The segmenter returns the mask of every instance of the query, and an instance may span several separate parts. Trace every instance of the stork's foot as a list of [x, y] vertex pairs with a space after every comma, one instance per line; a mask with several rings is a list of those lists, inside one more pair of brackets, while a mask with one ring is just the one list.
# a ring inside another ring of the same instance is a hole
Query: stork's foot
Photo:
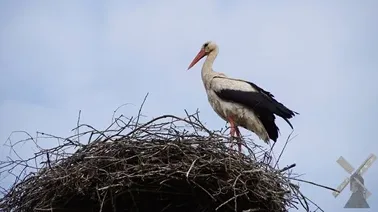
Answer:
[[[239, 129], [238, 126], [236, 126], [232, 118], [229, 117], [228, 119], [231, 126], [230, 127], [230, 134], [232, 138], [236, 138], [238, 146], [238, 149], [240, 153], [241, 151], [242, 144], [241, 141], [241, 134]], [[234, 144], [231, 144], [231, 148], [235, 147], [234, 146]], [[235, 135], [236, 133], [236, 137]]]

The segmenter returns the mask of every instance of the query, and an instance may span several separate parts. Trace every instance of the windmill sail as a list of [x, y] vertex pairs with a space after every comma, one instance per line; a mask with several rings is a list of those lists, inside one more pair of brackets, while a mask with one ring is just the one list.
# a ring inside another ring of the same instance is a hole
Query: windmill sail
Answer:
[[334, 191], [333, 194], [334, 197], [336, 198], [343, 190], [348, 184], [350, 180], [349, 176], [348, 178], [347, 178], [335, 189], [339, 191], [339, 192]]
[[349, 165], [351, 164], [349, 163], [341, 156], [337, 161], [338, 164], [340, 164], [340, 166], [344, 168], [349, 174], [352, 174], [355, 169], [351, 166], [353, 165]]
[[359, 174], [362, 176], [367, 170], [372, 165], [376, 159], [376, 156], [374, 154], [370, 154], [369, 156], [359, 168]]

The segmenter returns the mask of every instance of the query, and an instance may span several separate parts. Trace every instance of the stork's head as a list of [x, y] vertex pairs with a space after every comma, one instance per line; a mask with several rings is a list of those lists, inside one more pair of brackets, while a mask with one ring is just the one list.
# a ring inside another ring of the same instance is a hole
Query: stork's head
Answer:
[[192, 67], [205, 56], [209, 55], [210, 53], [214, 51], [218, 48], [216, 43], [212, 41], [208, 41], [202, 45], [201, 50], [199, 52], [196, 56], [191, 63], [188, 68], [188, 70]]

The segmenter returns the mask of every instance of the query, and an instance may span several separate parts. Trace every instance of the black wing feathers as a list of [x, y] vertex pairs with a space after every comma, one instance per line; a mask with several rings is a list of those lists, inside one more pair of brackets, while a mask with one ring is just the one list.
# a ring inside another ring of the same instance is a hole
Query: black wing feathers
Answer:
[[222, 99], [226, 101], [230, 101], [238, 103], [246, 106], [254, 110], [255, 114], [257, 115], [267, 132], [270, 138], [274, 141], [276, 141], [278, 137], [278, 128], [274, 122], [275, 118], [271, 110], [275, 110], [274, 109], [272, 104], [267, 104], [266, 97], [265, 99], [263, 95], [259, 94], [261, 93], [240, 91], [228, 89], [223, 89], [215, 93]]
[[245, 106], [254, 110], [256, 114], [259, 118], [267, 131], [270, 138], [274, 141], [276, 141], [278, 137], [278, 132], [279, 130], [275, 123], [275, 114], [281, 117], [293, 128], [292, 124], [287, 120], [298, 114], [298, 113], [289, 109], [279, 102], [275, 100], [273, 95], [269, 92], [264, 90], [253, 83], [245, 81], [242, 81], [252, 86], [258, 92], [246, 91], [242, 91], [230, 89], [223, 89], [215, 91], [218, 97], [226, 101], [229, 101], [241, 104]]
[[245, 81], [245, 82], [249, 84], [254, 88], [259, 91], [259, 93], [263, 94], [267, 96], [267, 100], [270, 100], [272, 104], [276, 105], [275, 106], [275, 109], [277, 109], [277, 111], [270, 111], [281, 117], [289, 124], [292, 129], [294, 128], [288, 120], [297, 114], [300, 114], [296, 112], [289, 109], [281, 103], [274, 99], [274, 97], [270, 92], [266, 91], [259, 87], [255, 84], [254, 83]]

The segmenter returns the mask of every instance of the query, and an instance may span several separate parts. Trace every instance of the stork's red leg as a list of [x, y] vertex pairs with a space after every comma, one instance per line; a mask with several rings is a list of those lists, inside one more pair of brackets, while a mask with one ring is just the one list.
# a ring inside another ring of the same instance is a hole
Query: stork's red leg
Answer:
[[236, 125], [235, 130], [237, 137], [241, 137], [241, 134], [238, 127]]
[[230, 133], [231, 137], [234, 137], [235, 135], [236, 130], [235, 129], [235, 125], [233, 119], [230, 117], [228, 117], [228, 120], [230, 124]]
[[[232, 118], [230, 117], [228, 117], [228, 120], [230, 124], [230, 131], [231, 137], [235, 137], [235, 133], [236, 134], [238, 138], [237, 140], [241, 139], [240, 138], [240, 132], [238, 128], [235, 124]], [[240, 153], [241, 151], [241, 143], [238, 142], [238, 147]], [[233, 148], [233, 145], [232, 146]]]
[[232, 119], [230, 118], [229, 117], [230, 129], [230, 133], [231, 137], [234, 137], [235, 135], [235, 131], [236, 133], [235, 129], [235, 125]]
[[236, 125], [235, 129], [237, 137], [238, 143], [238, 149], [240, 153], [241, 151], [242, 146], [241, 141], [241, 134], [239, 129]]

